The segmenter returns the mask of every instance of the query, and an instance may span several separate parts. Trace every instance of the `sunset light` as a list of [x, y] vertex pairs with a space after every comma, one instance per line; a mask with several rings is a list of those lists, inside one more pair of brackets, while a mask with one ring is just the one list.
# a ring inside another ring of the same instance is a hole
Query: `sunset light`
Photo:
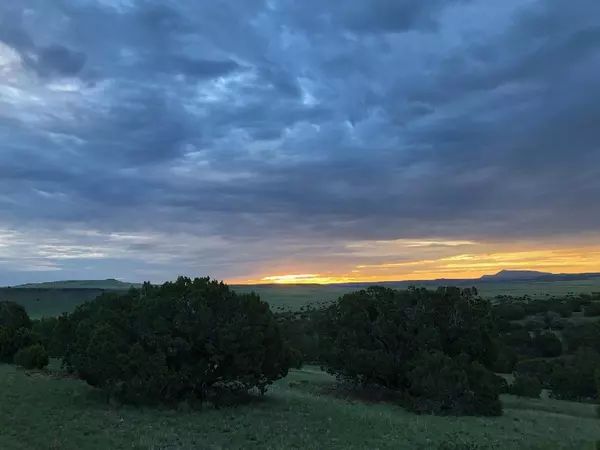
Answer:
[[[532, 249], [528, 251], [493, 251], [477, 253], [463, 253], [434, 258], [418, 258], [421, 254], [414, 248], [410, 249], [407, 261], [395, 261], [391, 258], [383, 262], [353, 265], [343, 272], [335, 272], [324, 268], [318, 272], [297, 274], [289, 273], [270, 275], [256, 279], [237, 281], [244, 284], [330, 284], [343, 283], [423, 280], [443, 278], [452, 279], [466, 279], [477, 278], [503, 270], [534, 270], [555, 273], [579, 273], [599, 271], [600, 247], [591, 248], [562, 248], [547, 250]], [[476, 248], [490, 248], [484, 244], [468, 243]], [[381, 245], [374, 249], [374, 254], [379, 256]], [[367, 258], [370, 253], [361, 251], [361, 256]], [[395, 245], [390, 242], [390, 248]]]

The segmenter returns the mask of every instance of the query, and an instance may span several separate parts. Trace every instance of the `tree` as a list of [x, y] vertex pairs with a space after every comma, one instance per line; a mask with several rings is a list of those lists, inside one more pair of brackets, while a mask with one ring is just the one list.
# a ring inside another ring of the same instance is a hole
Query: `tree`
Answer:
[[0, 301], [0, 361], [5, 362], [12, 363], [15, 354], [22, 348], [35, 342], [30, 329], [31, 325], [31, 321], [25, 309], [20, 305], [14, 302], [8, 301]]
[[532, 343], [540, 357], [556, 357], [561, 355], [562, 351], [562, 344], [560, 340], [555, 333], [551, 332], [544, 332], [540, 333], [536, 333], [532, 339]]
[[573, 355], [563, 358], [563, 363], [555, 366], [550, 378], [549, 387], [551, 390], [551, 396], [556, 399], [577, 401], [584, 400], [596, 399], [597, 389], [595, 377], [596, 372], [600, 367], [600, 354], [593, 349], [582, 347]]
[[563, 335], [566, 342], [569, 353], [575, 353], [579, 348], [584, 347], [593, 348], [600, 353], [600, 320], [594, 321], [596, 322], [587, 323], [566, 327], [563, 331]]
[[286, 375], [293, 361], [292, 353], [283, 340], [280, 329], [267, 304], [254, 294], [237, 294], [224, 284], [205, 278], [192, 279], [181, 277], [175, 282], [156, 287], [146, 283], [140, 290], [132, 289], [127, 294], [107, 293], [77, 308], [60, 327], [64, 336], [61, 340], [71, 344], [63, 346], [66, 365], [90, 385], [104, 389], [107, 393], [123, 402], [173, 405], [183, 401], [200, 403], [210, 399], [217, 404], [227, 396], [247, 393], [254, 388], [263, 394], [270, 383]]
[[[378, 286], [345, 295], [325, 310], [319, 326], [319, 337], [323, 369], [341, 379], [360, 385], [378, 385], [404, 393], [413, 399], [407, 403], [416, 410], [438, 413], [450, 411], [454, 414], [497, 414], [497, 383], [490, 381], [491, 387], [482, 385], [492, 379], [482, 372], [490, 373], [497, 356], [496, 343], [497, 333], [489, 302], [478, 297], [475, 289], [440, 288], [435, 291], [413, 288], [403, 292]], [[456, 401], [457, 392], [466, 387], [474, 393], [472, 398], [461, 397]], [[433, 370], [425, 379], [424, 366]], [[485, 399], [488, 404], [474, 406]], [[453, 379], [457, 386], [447, 386]], [[433, 404], [427, 404], [427, 395]], [[453, 407], [446, 406], [456, 400]]]
[[31, 328], [31, 321], [24, 307], [12, 301], [0, 301], [0, 327], [6, 327], [15, 330], [21, 328]]
[[49, 357], [44, 347], [40, 344], [35, 344], [30, 346], [21, 348], [16, 354], [14, 358], [14, 363], [26, 369], [42, 369], [49, 364]]
[[525, 375], [517, 375], [509, 387], [508, 392], [513, 395], [524, 397], [535, 398], [540, 398], [542, 390], [542, 385], [538, 379]]
[[594, 302], [587, 305], [584, 309], [584, 316], [589, 317], [593, 317], [600, 316], [600, 302]]
[[515, 375], [518, 377], [529, 377], [534, 378], [540, 382], [544, 388], [548, 388], [550, 385], [550, 378], [556, 366], [564, 364], [562, 359], [536, 358], [523, 360], [517, 363], [515, 367]]
[[504, 319], [509, 321], [516, 320], [520, 320], [526, 317], [527, 314], [523, 305], [516, 303], [501, 303], [493, 307], [493, 312], [497, 319]]

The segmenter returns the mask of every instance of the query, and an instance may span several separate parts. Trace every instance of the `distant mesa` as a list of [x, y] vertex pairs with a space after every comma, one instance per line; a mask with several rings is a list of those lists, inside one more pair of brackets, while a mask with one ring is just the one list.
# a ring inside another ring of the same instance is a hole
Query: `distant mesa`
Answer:
[[543, 276], [549, 276], [553, 275], [552, 273], [529, 270], [503, 270], [493, 275], [485, 275], [479, 278], [483, 281], [495, 281], [518, 280], [531, 280], [536, 279]]

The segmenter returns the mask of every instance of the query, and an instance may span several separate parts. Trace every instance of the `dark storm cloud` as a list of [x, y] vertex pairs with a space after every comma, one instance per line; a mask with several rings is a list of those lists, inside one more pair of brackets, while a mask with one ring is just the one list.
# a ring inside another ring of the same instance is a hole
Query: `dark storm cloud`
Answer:
[[[141, 233], [183, 233], [200, 238], [197, 245], [215, 267], [231, 263], [235, 274], [254, 259], [269, 263], [265, 252], [281, 242], [281, 255], [302, 253], [295, 239], [335, 254], [336, 243], [357, 240], [431, 237], [497, 240], [596, 232], [600, 229], [600, 210], [594, 206], [600, 190], [596, 169], [600, 164], [600, 3], [590, 0], [466, 1], [252, 1], [184, 2], [150, 0], [28, 1], [0, 4], [0, 225], [59, 230], [70, 227]], [[123, 247], [134, 254], [169, 253], [155, 242], [142, 241]], [[204, 238], [227, 241], [212, 248]], [[199, 254], [192, 252], [185, 258], [190, 265]]]

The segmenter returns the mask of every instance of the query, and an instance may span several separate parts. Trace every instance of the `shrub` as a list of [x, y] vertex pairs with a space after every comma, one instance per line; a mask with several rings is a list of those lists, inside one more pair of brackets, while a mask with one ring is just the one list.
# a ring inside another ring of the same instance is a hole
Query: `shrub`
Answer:
[[562, 358], [563, 363], [559, 365], [555, 365], [550, 378], [549, 388], [551, 389], [551, 396], [560, 400], [584, 401], [596, 398], [597, 390], [595, 375], [596, 371], [600, 368], [600, 354], [592, 349], [581, 347], [575, 355]]
[[513, 383], [509, 386], [508, 391], [510, 394], [523, 397], [536, 398], [540, 398], [542, 390], [542, 384], [536, 378], [525, 375], [520, 375], [514, 378]]
[[600, 320], [597, 321], [569, 327], [567, 327], [563, 330], [563, 336], [566, 342], [569, 353], [575, 353], [579, 348], [584, 347], [593, 348], [598, 352], [600, 352]]
[[319, 363], [319, 350], [317, 330], [318, 319], [320, 310], [310, 308], [306, 310], [294, 312], [280, 313], [276, 314], [276, 317], [286, 341], [291, 348], [298, 352], [299, 356], [299, 362], [317, 364]]
[[20, 305], [14, 302], [8, 301], [0, 301], [0, 361], [9, 363], [13, 362], [14, 355], [18, 352], [20, 348], [31, 345], [34, 341], [33, 337], [30, 330], [31, 325], [31, 321], [25, 309]]
[[39, 344], [35, 344], [30, 346], [22, 348], [17, 352], [14, 358], [14, 363], [26, 369], [42, 369], [47, 366], [49, 362], [49, 358], [47, 353], [43, 346]]
[[556, 357], [561, 355], [562, 351], [562, 344], [560, 340], [555, 333], [551, 332], [544, 332], [542, 333], [538, 333], [533, 337], [532, 342], [533, 346], [536, 348], [538, 356], [545, 357]]
[[584, 316], [589, 317], [593, 317], [600, 316], [600, 302], [595, 302], [591, 303], [584, 308]]
[[506, 345], [501, 342], [498, 346], [498, 352], [497, 359], [493, 367], [494, 372], [508, 374], [512, 373], [518, 360], [517, 354], [513, 349]]
[[442, 352], [426, 353], [412, 363], [412, 369], [408, 374], [409, 387], [408, 391], [409, 397], [408, 405], [410, 409], [418, 413], [422, 413], [442, 415], [457, 415], [461, 414], [478, 415], [501, 415], [502, 409], [499, 398], [500, 390], [500, 385], [493, 374], [478, 363], [469, 362], [469, 355], [461, 355], [456, 358], [451, 358]]
[[569, 300], [571, 307], [572, 312], [581, 312], [582, 310], [582, 302], [580, 298], [571, 298]]
[[62, 348], [65, 345], [61, 342], [60, 323], [64, 320], [64, 316], [60, 317], [46, 317], [32, 321], [32, 331], [38, 338], [43, 347], [46, 349], [50, 357], [55, 358], [61, 358], [64, 356], [64, 352]]
[[504, 333], [501, 338], [503, 345], [512, 349], [517, 356], [526, 357], [533, 357], [537, 356], [537, 351], [534, 345], [530, 332], [526, 330], [515, 330], [508, 333]]
[[12, 301], [0, 301], [0, 327], [6, 327], [15, 330], [21, 328], [31, 328], [31, 321], [24, 307]]
[[[600, 368], [596, 371], [596, 376], [595, 374], [596, 380], [597, 394], [596, 398], [600, 404]], [[600, 416], [600, 405], [597, 407], [597, 411], [599, 418]]]
[[534, 359], [529, 359], [518, 362], [515, 367], [515, 373], [516, 377], [529, 377], [538, 380], [542, 385], [545, 388], [549, 387], [550, 383], [550, 378], [554, 369], [555, 365], [560, 364], [560, 361], [555, 359], [536, 358]]
[[104, 389], [108, 394], [125, 403], [175, 405], [184, 401], [194, 405], [211, 399], [215, 404], [232, 395], [245, 394], [254, 389], [264, 393], [269, 384], [286, 375], [293, 360], [292, 353], [283, 340], [280, 329], [267, 304], [254, 294], [237, 294], [224, 284], [205, 278], [192, 279], [181, 277], [175, 282], [156, 287], [146, 282], [140, 290], [131, 289], [127, 294], [105, 293], [95, 300], [79, 306], [65, 321], [60, 332], [64, 334], [66, 365], [90, 385]]
[[473, 289], [441, 288], [435, 291], [415, 287], [403, 292], [382, 287], [371, 288], [345, 295], [325, 310], [319, 326], [319, 337], [323, 368], [340, 379], [363, 385], [378, 385], [401, 392], [408, 397], [407, 404], [417, 411], [444, 414], [500, 414], [497, 385], [490, 370], [497, 358], [495, 342], [497, 335], [489, 302], [479, 298]]
[[493, 307], [493, 312], [497, 320], [498, 319], [503, 319], [511, 321], [514, 320], [519, 320], [525, 318], [527, 314], [523, 305], [514, 303], [501, 303]]
[[37, 337], [29, 329], [25, 328], [14, 329], [7, 327], [0, 327], [0, 361], [8, 363], [12, 363], [15, 355], [20, 349], [30, 346], [37, 342], [38, 342]]
[[546, 329], [548, 327], [544, 318], [536, 317], [535, 316], [534, 318], [527, 320], [522, 328], [523, 328], [528, 331], [538, 331]]

